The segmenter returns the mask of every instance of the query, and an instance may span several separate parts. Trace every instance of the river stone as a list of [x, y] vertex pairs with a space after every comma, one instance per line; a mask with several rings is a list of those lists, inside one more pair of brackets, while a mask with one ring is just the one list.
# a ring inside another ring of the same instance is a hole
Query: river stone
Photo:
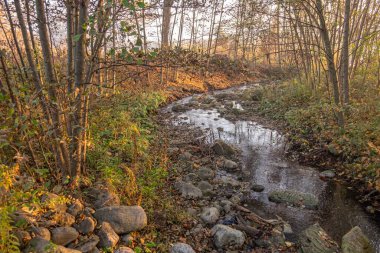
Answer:
[[303, 193], [295, 191], [287, 190], [277, 190], [269, 193], [269, 200], [276, 203], [285, 203], [297, 206], [302, 206], [303, 204], [306, 208], [311, 209], [317, 209], [318, 205], [318, 198], [314, 195], [307, 193]]
[[80, 251], [73, 249], [66, 248], [60, 245], [56, 245], [50, 241], [44, 239], [39, 237], [35, 237], [30, 241], [28, 246], [27, 247], [24, 252], [43, 253], [81, 253], [81, 251]]
[[213, 241], [216, 247], [219, 248], [231, 248], [229, 247], [235, 248], [239, 248], [244, 244], [245, 240], [245, 234], [240, 231], [229, 227], [225, 225], [217, 224], [212, 228], [211, 232], [213, 236]]
[[263, 185], [255, 184], [251, 186], [251, 189], [255, 192], [263, 192], [265, 188]]
[[123, 246], [120, 247], [113, 252], [115, 253], [134, 253], [134, 252], [131, 248]]
[[334, 253], [339, 251], [339, 249], [337, 245], [327, 234], [320, 226], [319, 224], [315, 224], [304, 230], [300, 235], [300, 236], [299, 240], [302, 252], [313, 253]]
[[85, 209], [84, 208], [84, 207], [82, 203], [77, 199], [68, 207], [67, 212], [75, 217], [76, 216]]
[[220, 203], [222, 207], [224, 212], [227, 213], [229, 213], [231, 210], [233, 203], [231, 201], [227, 200], [221, 200]]
[[320, 173], [320, 178], [323, 179], [330, 179], [335, 177], [335, 172], [331, 170], [326, 170]]
[[99, 242], [99, 237], [95, 235], [91, 235], [88, 239], [85, 240], [80, 242], [79, 244], [75, 246], [75, 249], [80, 251], [84, 253], [89, 253], [89, 252], [93, 253], [94, 249], [95, 251], [96, 246]]
[[61, 226], [68, 226], [66, 227], [72, 226], [75, 222], [75, 217], [72, 215], [68, 213], [64, 212], [60, 212], [53, 215], [52, 220], [56, 222], [55, 223], [60, 225]]
[[89, 217], [85, 217], [76, 227], [76, 229], [82, 234], [88, 234], [94, 231], [96, 225], [96, 221], [93, 218]]
[[183, 243], [176, 243], [170, 248], [169, 253], [195, 253], [195, 252], [191, 246], [187, 244]]
[[143, 229], [147, 224], [147, 216], [143, 208], [139, 206], [112, 206], [110, 207], [106, 207], [99, 209], [94, 213], [94, 217], [96, 218], [99, 223], [106, 222], [110, 223], [112, 227], [117, 234], [123, 234]]
[[238, 164], [235, 162], [231, 160], [226, 159], [224, 162], [224, 163], [223, 167], [228, 170], [236, 170], [238, 168]]
[[179, 156], [180, 160], [182, 160], [186, 161], [191, 160], [192, 156], [192, 154], [190, 152], [186, 151], [184, 152]]
[[177, 104], [178, 105], [173, 105], [172, 110], [174, 112], [185, 112], [187, 109], [187, 107], [183, 105]]
[[32, 232], [36, 234], [35, 235], [43, 239], [50, 241], [51, 239], [51, 234], [49, 230], [47, 228], [43, 227], [32, 227]]
[[208, 168], [204, 167], [203, 167], [199, 169], [197, 173], [199, 177], [203, 180], [209, 180], [214, 178], [215, 176], [215, 172], [212, 170]]
[[200, 217], [204, 223], [205, 222], [207, 224], [215, 224], [219, 218], [220, 214], [218, 208], [214, 207], [206, 207], [208, 208], [204, 208], [204, 209], [202, 212]]
[[107, 222], [102, 222], [101, 227], [97, 234], [99, 238], [99, 243], [98, 245], [103, 248], [113, 248], [118, 243], [119, 239], [119, 237], [112, 228], [110, 224]]
[[353, 228], [347, 233], [347, 234], [343, 236], [342, 241], [342, 253], [375, 253], [375, 251], [371, 244], [369, 240], [358, 226], [357, 226]]
[[64, 245], [62, 246], [69, 244], [69, 243], [74, 241], [78, 238], [79, 234], [77, 230], [75, 228], [69, 227], [57, 227], [52, 230], [52, 242], [58, 245]]
[[198, 179], [198, 175], [194, 173], [191, 173], [187, 174], [184, 178], [184, 180], [187, 182], [193, 182], [197, 180]]
[[218, 140], [213, 144], [212, 149], [216, 154], [221, 156], [230, 157], [234, 156], [236, 152], [235, 152], [234, 148], [230, 145], [220, 140]]
[[199, 198], [203, 196], [202, 192], [199, 188], [194, 186], [193, 184], [181, 181], [180, 181], [176, 183], [177, 190], [178, 189], [181, 193], [182, 197], [189, 199], [194, 199]]
[[209, 183], [206, 181], [202, 181], [198, 184], [198, 188], [202, 191], [202, 193], [206, 195], [211, 194], [213, 190], [213, 186]]
[[235, 187], [240, 186], [240, 182], [233, 178], [234, 177], [228, 176], [221, 176], [219, 180], [222, 184], [232, 187]]

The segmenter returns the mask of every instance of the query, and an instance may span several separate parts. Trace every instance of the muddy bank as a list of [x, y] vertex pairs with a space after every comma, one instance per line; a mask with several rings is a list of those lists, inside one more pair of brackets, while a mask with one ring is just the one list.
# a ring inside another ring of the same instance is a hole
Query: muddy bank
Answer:
[[[194, 217], [194, 226], [185, 233], [186, 241], [197, 242], [192, 245], [200, 252], [212, 251], [216, 245], [212, 230], [215, 224], [226, 224], [236, 228], [247, 222], [246, 212], [242, 212], [239, 207], [246, 208], [269, 224], [262, 226], [248, 219], [248, 226], [258, 229], [258, 233], [246, 239], [243, 249], [248, 250], [252, 248], [295, 250], [299, 245], [299, 238], [303, 231], [318, 222], [326, 232], [340, 244], [341, 239], [353, 226], [359, 226], [370, 239], [375, 248], [380, 250], [380, 234], [379, 225], [355, 200], [352, 192], [334, 179], [334, 172], [326, 172], [322, 175], [314, 168], [303, 166], [286, 155], [288, 150], [286, 137], [267, 122], [255, 114], [253, 109], [260, 98], [260, 91], [253, 85], [188, 97], [166, 107], [162, 112], [171, 133], [170, 152], [174, 160], [178, 161], [175, 166], [176, 172], [173, 183], [182, 203]], [[214, 146], [217, 140], [221, 140], [234, 149], [233, 155], [230, 156]], [[214, 215], [211, 223], [205, 222], [201, 215], [205, 212]], [[223, 208], [227, 200], [233, 205], [229, 213]], [[202, 237], [202, 233], [210, 235]]]

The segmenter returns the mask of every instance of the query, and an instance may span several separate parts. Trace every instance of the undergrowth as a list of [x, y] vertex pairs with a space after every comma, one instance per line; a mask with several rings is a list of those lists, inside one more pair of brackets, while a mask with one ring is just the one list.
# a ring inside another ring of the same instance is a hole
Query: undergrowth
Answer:
[[324, 150], [342, 161], [344, 169], [342, 173], [350, 179], [356, 179], [365, 182], [369, 188], [375, 188], [380, 189], [380, 107], [379, 91], [373, 85], [366, 85], [360, 82], [353, 79], [351, 91], [352, 93], [350, 106], [345, 109], [345, 126], [343, 130], [338, 127], [333, 113], [336, 109], [329, 98], [328, 91], [321, 89], [313, 91], [304, 82], [294, 79], [277, 86], [273, 86], [265, 88], [261, 102], [260, 109], [262, 113], [275, 119], [286, 123], [290, 131], [290, 139], [295, 147], [302, 151], [309, 152], [316, 149]]

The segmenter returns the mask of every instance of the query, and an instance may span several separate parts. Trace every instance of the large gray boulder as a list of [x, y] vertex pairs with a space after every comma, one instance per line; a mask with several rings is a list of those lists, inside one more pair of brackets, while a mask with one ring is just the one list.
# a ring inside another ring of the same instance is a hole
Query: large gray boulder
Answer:
[[69, 243], [74, 241], [78, 238], [79, 234], [77, 230], [75, 228], [71, 227], [55, 227], [51, 232], [52, 237], [51, 235], [52, 242], [58, 245], [64, 245], [62, 246], [69, 244]]
[[96, 218], [99, 223], [108, 222], [112, 227], [117, 234], [123, 234], [143, 229], [147, 224], [147, 216], [143, 208], [139, 206], [113, 206], [109, 207], [106, 207], [99, 209], [94, 213], [94, 217]]
[[276, 203], [283, 203], [290, 204], [296, 206], [304, 206], [309, 209], [317, 209], [318, 205], [318, 199], [315, 195], [307, 193], [305, 193], [289, 190], [276, 190], [271, 192], [270, 192], [268, 196], [269, 200]]
[[245, 239], [245, 234], [240, 231], [229, 227], [225, 225], [217, 224], [219, 225], [215, 225], [212, 229], [211, 232], [213, 236], [213, 241], [216, 247], [221, 249], [224, 248], [239, 248], [244, 245]]
[[375, 253], [375, 251], [371, 244], [369, 240], [358, 226], [357, 226], [353, 228], [347, 233], [347, 234], [343, 236], [342, 241], [342, 253]]
[[299, 239], [302, 252], [309, 253], [332, 253], [339, 252], [339, 248], [338, 246], [327, 234], [320, 226], [319, 224], [314, 224], [302, 232]]
[[191, 246], [187, 244], [183, 243], [176, 243], [170, 248], [169, 253], [195, 253], [195, 252]]

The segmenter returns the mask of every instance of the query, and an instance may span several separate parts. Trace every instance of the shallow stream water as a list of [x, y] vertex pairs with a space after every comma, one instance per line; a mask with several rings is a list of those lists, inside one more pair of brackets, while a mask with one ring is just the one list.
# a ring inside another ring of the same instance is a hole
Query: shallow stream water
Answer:
[[[182, 113], [174, 114], [173, 124], [187, 124], [207, 130], [209, 143], [219, 139], [234, 145], [242, 151], [242, 170], [251, 183], [265, 186], [264, 192], [258, 193], [252, 191], [245, 199], [245, 202], [251, 210], [266, 218], [276, 218], [276, 214], [289, 223], [296, 234], [313, 224], [317, 222], [339, 243], [343, 235], [355, 226], [359, 226], [370, 239], [378, 252], [380, 252], [380, 222], [366, 213], [364, 209], [355, 199], [355, 194], [346, 187], [334, 181], [321, 181], [318, 169], [303, 166], [286, 158], [285, 154], [286, 148], [286, 138], [275, 130], [266, 128], [255, 122], [240, 120], [232, 122], [220, 116], [216, 108], [204, 109], [192, 109]], [[268, 200], [268, 192], [279, 189], [285, 189], [314, 194], [319, 198], [319, 205], [318, 210], [310, 210], [273, 203]], [[192, 96], [173, 103], [166, 110], [170, 110], [173, 105], [190, 103]], [[248, 87], [240, 87], [217, 92], [214, 94], [233, 92]], [[234, 102], [234, 109], [245, 110], [238, 102]]]

